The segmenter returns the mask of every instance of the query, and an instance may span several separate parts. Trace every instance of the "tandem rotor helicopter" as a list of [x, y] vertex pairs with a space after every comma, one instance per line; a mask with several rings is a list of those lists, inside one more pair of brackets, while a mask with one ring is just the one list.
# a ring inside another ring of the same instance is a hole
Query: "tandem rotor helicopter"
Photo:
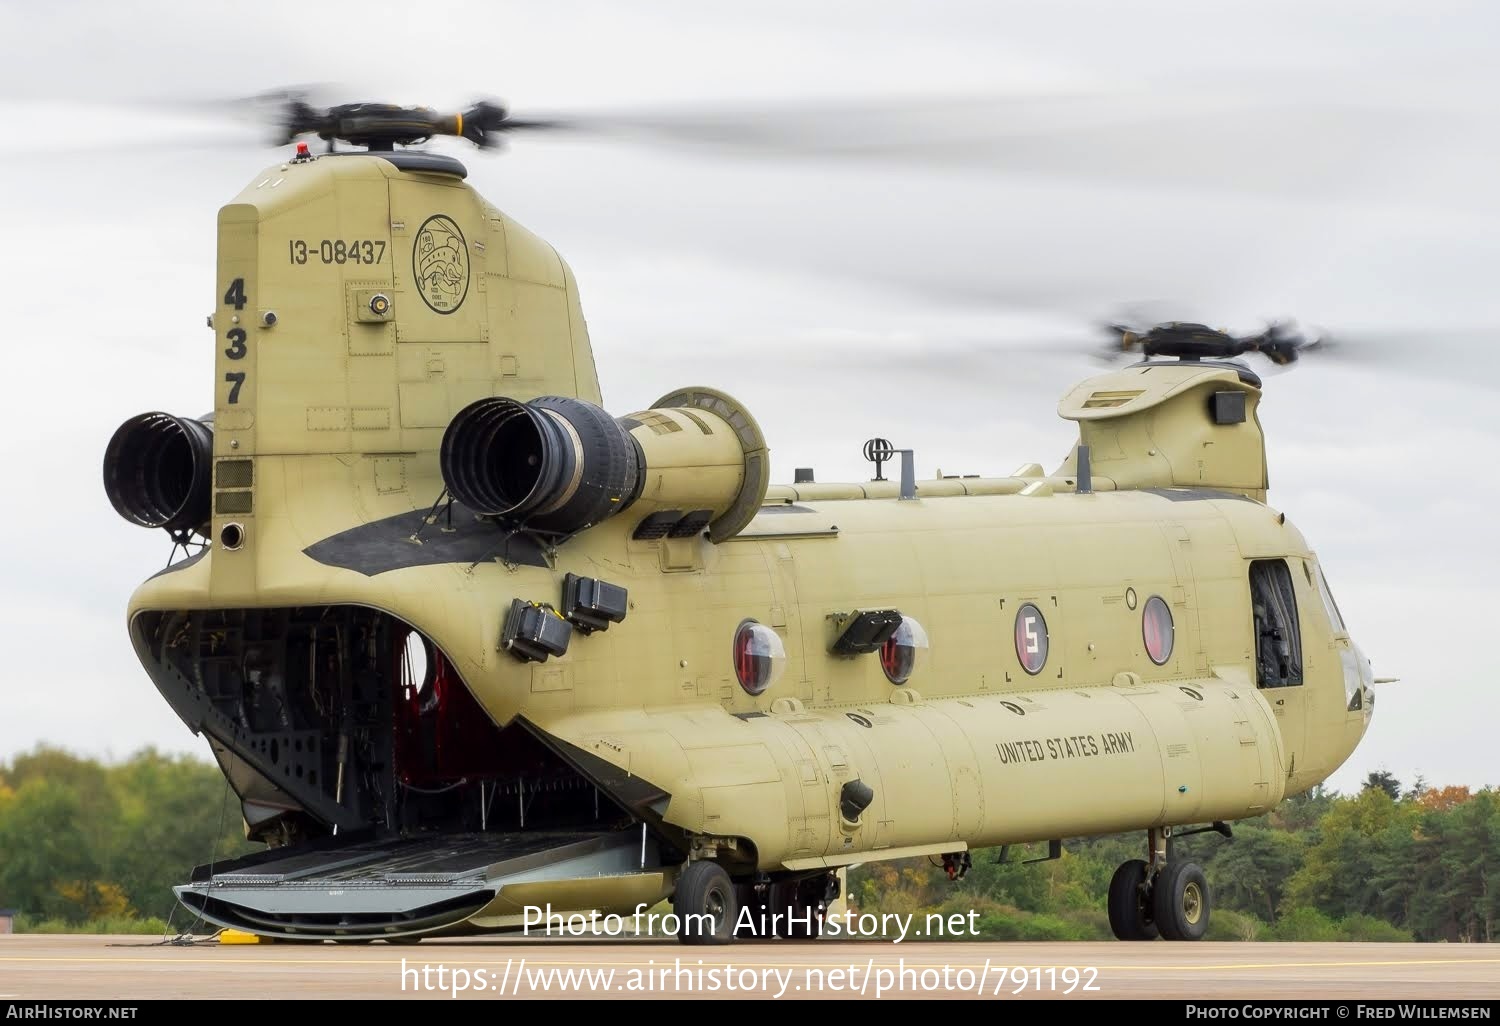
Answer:
[[1373, 709], [1371, 665], [1350, 636], [1312, 549], [1285, 515], [1269, 507], [1258, 376], [1244, 355], [1290, 364], [1314, 344], [1281, 327], [1246, 338], [1185, 322], [1113, 330], [1113, 348], [1140, 358], [1079, 383], [1057, 406], [1078, 437], [1059, 464], [1026, 463], [1010, 477], [916, 479], [909, 451], [874, 439], [875, 481], [771, 485], [770, 453], [753, 411], [719, 388], [678, 381], [646, 410], [606, 412], [575, 279], [556, 251], [467, 186], [461, 161], [415, 144], [453, 135], [487, 147], [508, 131], [567, 129], [566, 122], [518, 119], [489, 103], [455, 114], [369, 103], [319, 109], [296, 97], [284, 102], [282, 143], [318, 136], [257, 175], [218, 214], [212, 415], [140, 414], [121, 425], [104, 452], [104, 488], [126, 521], [166, 532], [190, 553], [142, 583], [129, 601], [128, 628], [145, 671], [186, 725], [206, 737], [263, 852], [196, 869], [177, 895], [208, 922], [278, 938], [399, 941], [521, 927], [525, 908], [624, 914], [670, 897], [686, 943], [726, 942], [738, 935], [815, 937], [845, 866], [930, 855], [960, 876], [975, 848], [1088, 836], [1139, 830], [1143, 857], [1121, 864], [1109, 887], [1108, 920], [1119, 939], [1198, 940], [1208, 928], [1212, 892], [1200, 866], [1174, 857], [1171, 839], [1258, 815], [1327, 778], [1359, 744]]

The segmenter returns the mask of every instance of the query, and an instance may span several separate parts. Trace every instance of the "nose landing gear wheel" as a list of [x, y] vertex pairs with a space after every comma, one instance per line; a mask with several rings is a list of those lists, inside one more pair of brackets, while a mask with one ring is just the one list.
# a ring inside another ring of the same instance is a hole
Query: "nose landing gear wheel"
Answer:
[[687, 944], [726, 944], [732, 941], [738, 913], [738, 903], [733, 883], [723, 868], [711, 861], [692, 862], [684, 869], [677, 882], [673, 903], [674, 912], [679, 918], [679, 942]]
[[1147, 886], [1147, 864], [1142, 860], [1131, 860], [1122, 864], [1115, 873], [1110, 883], [1108, 895], [1108, 916], [1112, 931], [1118, 940], [1129, 941], [1154, 940], [1159, 933], [1155, 922], [1150, 890]]
[[1210, 893], [1203, 870], [1192, 862], [1169, 862], [1158, 873], [1152, 892], [1152, 907], [1154, 920], [1163, 938], [1168, 940], [1189, 941], [1201, 939], [1207, 931], [1210, 912]]

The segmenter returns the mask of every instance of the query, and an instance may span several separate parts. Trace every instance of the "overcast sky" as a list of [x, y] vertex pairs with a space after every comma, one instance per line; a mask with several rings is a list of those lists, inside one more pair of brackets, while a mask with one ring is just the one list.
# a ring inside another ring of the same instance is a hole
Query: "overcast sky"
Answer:
[[0, 629], [6, 660], [0, 707], [0, 758], [43, 740], [116, 757], [142, 746], [205, 752], [155, 693], [129, 647], [122, 614], [128, 593], [167, 558], [165, 537], [120, 522], [99, 488], [99, 457], [117, 423], [146, 408], [196, 415], [211, 406], [214, 212], [276, 155], [172, 105], [314, 81], [348, 84], [329, 98], [450, 104], [496, 95], [519, 111], [689, 110], [691, 117], [640, 122], [621, 138], [523, 137], [498, 156], [465, 154], [473, 185], [560, 249], [577, 273], [609, 409], [623, 414], [682, 384], [716, 384], [745, 399], [769, 434], [777, 481], [808, 465], [824, 480], [868, 476], [858, 448], [872, 434], [915, 448], [920, 472], [1004, 473], [1029, 460], [1055, 466], [1074, 434], [1054, 413], [1057, 397], [1099, 366], [1075, 352], [1095, 322], [1131, 308], [1250, 329], [1266, 316], [1294, 316], [1351, 340], [1344, 355], [1270, 378], [1263, 407], [1273, 498], [1318, 549], [1346, 619], [1384, 677], [1370, 734], [1333, 783], [1348, 790], [1373, 768], [1442, 783], [1500, 784], [1491, 619], [1496, 613], [1496, 326], [1500, 326], [1496, 7], [1488, 3], [1117, 2], [835, 3], [444, 3], [29, 3], [0, 0], [0, 225], [0, 325], [9, 366], [0, 379], [0, 450], [9, 484], [0, 552]]

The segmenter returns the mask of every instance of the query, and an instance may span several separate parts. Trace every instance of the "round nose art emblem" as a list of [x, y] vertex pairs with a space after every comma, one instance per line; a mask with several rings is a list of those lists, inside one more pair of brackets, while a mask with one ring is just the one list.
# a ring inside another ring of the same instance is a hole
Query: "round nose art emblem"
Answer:
[[469, 257], [464, 237], [455, 220], [439, 213], [426, 219], [415, 235], [412, 253], [412, 270], [417, 289], [427, 306], [437, 313], [446, 315], [454, 312], [464, 303], [470, 279]]

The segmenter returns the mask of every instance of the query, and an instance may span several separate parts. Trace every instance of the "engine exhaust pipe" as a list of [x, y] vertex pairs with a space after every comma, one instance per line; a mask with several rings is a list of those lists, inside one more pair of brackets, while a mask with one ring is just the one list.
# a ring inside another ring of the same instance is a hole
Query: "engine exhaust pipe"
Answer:
[[140, 526], [178, 531], [202, 528], [210, 520], [212, 453], [212, 428], [201, 421], [151, 411], [129, 419], [116, 430], [106, 449], [103, 466], [104, 491], [117, 512], [127, 521]]
[[634, 538], [689, 537], [704, 532], [715, 542], [734, 536], [754, 517], [764, 499], [769, 473], [768, 452], [763, 434], [744, 406], [722, 392], [697, 386], [668, 394], [650, 409], [615, 419], [594, 404], [571, 397], [546, 396], [525, 402], [505, 397], [483, 398], [458, 411], [444, 433], [439, 456], [443, 480], [453, 498], [476, 513], [546, 533], [573, 534], [633, 507], [640, 518]]
[[600, 522], [629, 506], [642, 484], [640, 452], [623, 426], [597, 406], [577, 398], [548, 396], [524, 403], [505, 397], [488, 397], [461, 409], [445, 431], [440, 450], [440, 465], [443, 479], [454, 498], [477, 513], [500, 517], [542, 531], [568, 534]]

